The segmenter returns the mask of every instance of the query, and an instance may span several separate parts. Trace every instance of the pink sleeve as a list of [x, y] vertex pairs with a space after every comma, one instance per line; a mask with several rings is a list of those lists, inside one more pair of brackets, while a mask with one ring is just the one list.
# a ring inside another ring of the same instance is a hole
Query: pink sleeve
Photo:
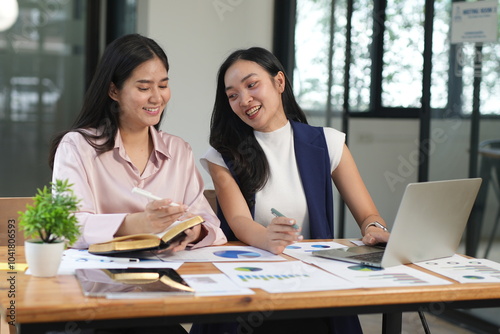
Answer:
[[126, 213], [120, 214], [99, 214], [81, 213], [82, 212], [76, 214], [82, 228], [83, 232], [79, 239], [71, 246], [74, 248], [88, 248], [90, 244], [105, 242], [113, 239], [116, 232], [125, 218]]
[[85, 162], [93, 158], [90, 154], [91, 150], [86, 150], [83, 146], [78, 150], [75, 142], [71, 140], [62, 140], [58, 148], [55, 157], [52, 179], [68, 179], [73, 186], [74, 193], [81, 200], [79, 204], [80, 210], [76, 215], [79, 221], [81, 228], [82, 234], [72, 247], [77, 248], [86, 248], [93, 243], [103, 242], [111, 240], [126, 216], [126, 213], [112, 214], [97, 214], [97, 209], [95, 205], [95, 195], [88, 181], [92, 179], [92, 174], [91, 164]]

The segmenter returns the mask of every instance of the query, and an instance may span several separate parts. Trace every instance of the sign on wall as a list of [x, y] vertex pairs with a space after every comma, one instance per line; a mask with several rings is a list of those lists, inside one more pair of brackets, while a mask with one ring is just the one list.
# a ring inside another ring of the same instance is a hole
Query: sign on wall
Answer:
[[473, 43], [484, 42], [497, 42], [498, 36], [498, 17], [497, 10], [498, 4], [496, 0], [495, 1], [453, 2], [451, 33], [451, 44], [469, 42]]

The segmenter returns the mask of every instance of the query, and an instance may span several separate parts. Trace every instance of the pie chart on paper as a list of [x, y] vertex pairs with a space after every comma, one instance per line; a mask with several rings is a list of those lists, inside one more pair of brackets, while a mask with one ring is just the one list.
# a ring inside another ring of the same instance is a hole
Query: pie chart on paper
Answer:
[[214, 255], [225, 258], [244, 259], [253, 258], [257, 258], [261, 256], [262, 255], [256, 252], [255, 252], [240, 250], [230, 250], [226, 251], [217, 251], [213, 253]]
[[238, 267], [234, 269], [237, 271], [241, 271], [252, 272], [261, 271], [264, 269], [257, 267]]
[[381, 268], [373, 267], [362, 265], [352, 265], [354, 266], [349, 266], [348, 269], [356, 271], [379, 271], [384, 270]]

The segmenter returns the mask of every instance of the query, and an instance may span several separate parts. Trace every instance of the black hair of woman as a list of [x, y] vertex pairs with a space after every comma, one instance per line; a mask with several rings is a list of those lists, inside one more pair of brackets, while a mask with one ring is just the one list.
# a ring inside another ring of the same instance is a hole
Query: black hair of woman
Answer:
[[[82, 134], [88, 143], [101, 153], [111, 150], [114, 146], [115, 137], [119, 127], [118, 105], [108, 94], [112, 83], [120, 90], [124, 83], [138, 66], [151, 59], [156, 57], [160, 59], [168, 72], [169, 68], [168, 59], [163, 49], [153, 39], [137, 34], [129, 34], [118, 38], [109, 44], [106, 48], [97, 67], [92, 80], [86, 92], [83, 104], [79, 114], [70, 129], [56, 135], [52, 141], [49, 153], [49, 166], [53, 168], [55, 153], [62, 138], [67, 132], [76, 131]], [[84, 130], [89, 128], [102, 129], [102, 133], [92, 134]], [[164, 114], [154, 128], [159, 129]]]

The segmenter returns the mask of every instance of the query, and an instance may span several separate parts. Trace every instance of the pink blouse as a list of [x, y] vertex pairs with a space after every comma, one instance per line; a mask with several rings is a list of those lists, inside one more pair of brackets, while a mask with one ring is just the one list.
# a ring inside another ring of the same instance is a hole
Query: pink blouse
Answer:
[[204, 186], [202, 178], [195, 165], [190, 145], [182, 139], [150, 127], [154, 148], [143, 174], [133, 165], [124, 148], [119, 131], [116, 136], [114, 149], [100, 154], [77, 132], [70, 132], [65, 135], [59, 144], [55, 157], [52, 179], [69, 179], [75, 193], [81, 200], [77, 216], [83, 232], [79, 239], [72, 247], [79, 248], [86, 248], [91, 244], [111, 240], [127, 214], [143, 211], [149, 199], [131, 192], [133, 187], [142, 188], [160, 197], [169, 199], [189, 206], [188, 212], [204, 217], [205, 221], [204, 225], [208, 231], [208, 235], [193, 247], [224, 244], [227, 240], [220, 227], [220, 223], [203, 194]]

